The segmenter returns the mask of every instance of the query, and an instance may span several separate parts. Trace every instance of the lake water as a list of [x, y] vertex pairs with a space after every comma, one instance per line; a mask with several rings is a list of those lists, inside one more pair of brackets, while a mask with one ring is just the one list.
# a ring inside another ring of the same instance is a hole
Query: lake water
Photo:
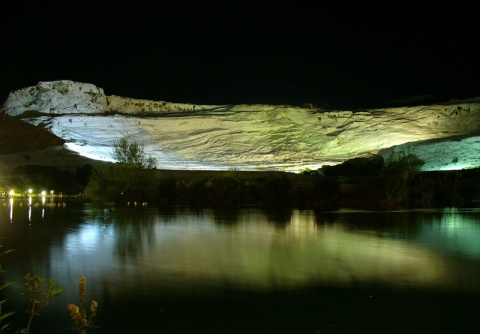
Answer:
[[87, 300], [95, 299], [100, 305], [94, 332], [101, 333], [438, 333], [480, 333], [480, 208], [453, 208], [380, 212], [345, 210], [329, 212], [315, 212], [311, 210], [263, 209], [257, 208], [215, 209], [98, 206], [75, 200], [66, 201], [66, 205], [58, 205], [63, 201], [33, 198], [30, 202], [26, 199], [3, 200], [0, 210], [0, 234], [3, 250], [16, 249], [0, 258], [5, 273], [0, 278], [15, 283], [2, 292], [8, 299], [3, 311], [13, 309], [19, 312], [10, 320], [18, 329], [25, 320], [22, 278], [27, 272], [53, 278], [66, 290], [34, 318], [32, 333], [66, 333], [70, 324], [67, 304], [78, 303], [77, 287], [81, 275], [87, 277]]

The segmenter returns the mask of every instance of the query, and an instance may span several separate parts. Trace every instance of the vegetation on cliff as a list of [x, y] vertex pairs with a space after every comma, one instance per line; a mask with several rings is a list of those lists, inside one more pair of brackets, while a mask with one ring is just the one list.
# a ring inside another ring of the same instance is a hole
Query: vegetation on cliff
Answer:
[[[0, 123], [1, 143], [10, 143], [13, 151], [20, 152], [21, 163], [17, 167], [5, 170], [0, 181], [0, 194], [13, 189], [25, 191], [29, 188], [73, 195], [85, 192], [87, 197], [94, 200], [122, 203], [147, 202], [151, 205], [275, 205], [305, 207], [377, 207], [381, 205], [422, 206], [445, 205], [469, 205], [480, 198], [479, 169], [435, 172], [419, 172], [422, 161], [409, 153], [401, 159], [385, 161], [381, 156], [353, 159], [337, 166], [325, 166], [316, 171], [304, 170], [302, 175], [283, 172], [249, 172], [236, 170], [218, 171], [153, 170], [154, 162], [145, 153], [142, 146], [127, 140], [118, 142], [121, 154], [122, 148], [134, 159], [129, 161], [118, 154], [115, 164], [107, 163], [94, 166], [81, 162], [76, 169], [65, 170], [55, 166], [41, 165], [28, 158], [46, 136], [52, 136], [47, 130], [32, 126], [8, 115], [3, 115], [5, 122]], [[16, 140], [7, 131], [24, 128], [30, 135], [32, 128], [39, 133], [39, 140], [27, 141]]]
[[[156, 205], [198, 205], [202, 206], [249, 205], [311, 207], [333, 208], [341, 206], [361, 207], [400, 206], [468, 205], [479, 196], [479, 187], [471, 180], [478, 177], [478, 170], [449, 172], [420, 172], [423, 161], [414, 155], [409, 154], [398, 160], [385, 161], [381, 156], [353, 159], [336, 166], [325, 166], [316, 171], [306, 170], [301, 175], [282, 172], [245, 172], [234, 170], [215, 172], [179, 172], [152, 170], [149, 163], [127, 163], [133, 154], [129, 147], [137, 144], [124, 141], [116, 143], [122, 154], [116, 154], [118, 163], [96, 170], [93, 174], [86, 189], [85, 195], [91, 199], [114, 202], [121, 204], [136, 203], [150, 203]], [[139, 161], [148, 162], [145, 152], [140, 149]]]
[[122, 202], [143, 202], [147, 200], [152, 200], [155, 196], [153, 177], [153, 169], [156, 165], [156, 159], [146, 154], [143, 146], [135, 141], [129, 141], [125, 136], [114, 143], [113, 156], [117, 163], [111, 165], [107, 165], [97, 169], [93, 172], [85, 190], [85, 195], [93, 199], [105, 201]]

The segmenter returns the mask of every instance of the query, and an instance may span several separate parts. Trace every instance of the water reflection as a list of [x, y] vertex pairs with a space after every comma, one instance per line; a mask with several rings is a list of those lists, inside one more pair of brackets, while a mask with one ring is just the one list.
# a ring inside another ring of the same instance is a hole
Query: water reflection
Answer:
[[435, 216], [424, 223], [417, 239], [422, 243], [439, 251], [466, 256], [475, 260], [480, 260], [480, 220], [477, 210], [465, 210], [461, 211], [457, 208], [445, 208], [441, 214]]
[[8, 203], [10, 204], [8, 206], [9, 210], [9, 214], [10, 222], [13, 222], [13, 198], [10, 198]]
[[[192, 293], [200, 289], [279, 290], [313, 286], [333, 286], [356, 287], [374, 284], [397, 288], [402, 287], [478, 290], [480, 249], [477, 241], [480, 237], [479, 212], [464, 212], [449, 208], [442, 211], [385, 213], [344, 211], [325, 213], [317, 213], [310, 210], [293, 210], [287, 215], [283, 212], [279, 214], [254, 208], [250, 209], [222, 210], [181, 208], [171, 209], [99, 207], [89, 205], [73, 208], [55, 208], [38, 215], [36, 206], [23, 209], [12, 203], [1, 214], [0, 233], [8, 238], [7, 247], [21, 248], [10, 262], [11, 271], [20, 277], [27, 271], [41, 274], [46, 273], [64, 285], [69, 285], [83, 275], [88, 277], [93, 295], [108, 296], [130, 292], [140, 295]], [[25, 217], [25, 224], [33, 223], [25, 231], [20, 217]], [[41, 220], [45, 224], [34, 224]]]

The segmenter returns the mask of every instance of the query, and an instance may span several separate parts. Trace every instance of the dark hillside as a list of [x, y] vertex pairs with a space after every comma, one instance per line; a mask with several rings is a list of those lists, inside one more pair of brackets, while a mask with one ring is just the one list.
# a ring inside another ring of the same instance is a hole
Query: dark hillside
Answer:
[[8, 154], [22, 152], [33, 151], [42, 149], [53, 146], [62, 145], [65, 141], [42, 128], [27, 123], [21, 120], [1, 112], [0, 117], [0, 154]]

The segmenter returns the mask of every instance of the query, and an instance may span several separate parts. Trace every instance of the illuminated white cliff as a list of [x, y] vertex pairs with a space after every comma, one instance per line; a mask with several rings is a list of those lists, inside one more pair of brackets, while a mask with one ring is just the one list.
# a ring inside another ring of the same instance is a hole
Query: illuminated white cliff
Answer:
[[102, 89], [93, 85], [66, 81], [40, 83], [11, 93], [3, 107], [5, 113], [24, 116], [24, 120], [35, 125], [43, 125], [53, 133], [67, 141], [67, 147], [83, 155], [99, 159], [109, 160], [114, 142], [124, 135], [145, 145], [146, 151], [158, 159], [160, 168], [205, 169], [271, 169], [292, 171], [307, 168], [314, 169], [326, 164], [335, 164], [348, 159], [380, 152], [387, 158], [413, 153], [426, 161], [425, 170], [472, 168], [480, 165], [480, 100], [475, 100], [449, 104], [354, 111], [346, 110], [327, 110], [277, 105], [200, 105], [144, 100], [105, 95]]

